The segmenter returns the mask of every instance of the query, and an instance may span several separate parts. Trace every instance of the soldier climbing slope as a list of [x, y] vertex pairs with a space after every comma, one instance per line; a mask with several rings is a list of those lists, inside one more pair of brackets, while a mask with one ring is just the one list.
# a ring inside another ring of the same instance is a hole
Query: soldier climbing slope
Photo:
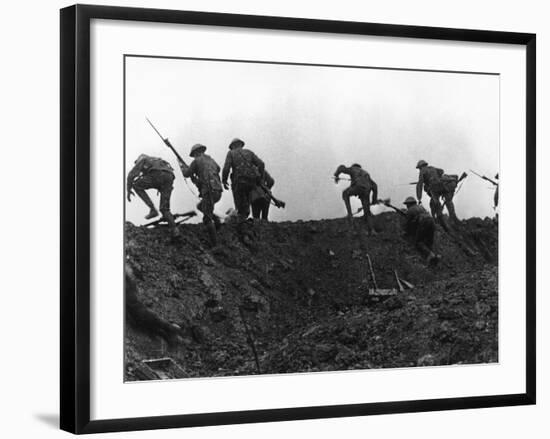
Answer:
[[270, 207], [271, 199], [269, 195], [262, 187], [265, 187], [271, 190], [275, 183], [274, 179], [272, 177], [268, 172], [264, 170], [264, 175], [262, 181], [262, 185], [258, 185], [251, 193], [251, 202], [252, 212], [253, 218], [257, 219], [268, 220], [269, 209]]
[[412, 197], [408, 197], [404, 202], [408, 210], [404, 211], [405, 219], [404, 227], [406, 236], [412, 237], [417, 248], [427, 260], [428, 264], [433, 265], [438, 263], [440, 256], [434, 254], [433, 249], [435, 229], [435, 221], [430, 215], [422, 206], [417, 204], [416, 200]]
[[144, 218], [150, 219], [160, 215], [146, 191], [148, 189], [157, 189], [160, 193], [160, 210], [165, 220], [169, 223], [173, 236], [178, 236], [178, 231], [174, 219], [170, 210], [170, 199], [173, 188], [174, 172], [169, 163], [162, 159], [142, 154], [136, 159], [134, 166], [127, 176], [127, 200], [131, 203], [131, 197], [134, 193], [138, 195], [150, 209], [149, 213]]
[[220, 224], [220, 220], [214, 213], [214, 206], [220, 200], [222, 192], [222, 187], [219, 174], [220, 172], [220, 167], [209, 155], [205, 154], [206, 146], [200, 144], [196, 144], [192, 147], [189, 155], [194, 159], [188, 167], [184, 161], [179, 162], [180, 167], [185, 178], [191, 178], [194, 184], [197, 186], [201, 200], [196, 207], [203, 213], [203, 222], [207, 229], [212, 246], [217, 246], [217, 239], [216, 230]]
[[[368, 172], [362, 169], [361, 165], [357, 164], [353, 164], [350, 168], [343, 165], [339, 165], [334, 174], [334, 179], [337, 184], [341, 173], [351, 176], [351, 183], [349, 187], [343, 191], [342, 196], [346, 207], [348, 220], [349, 218], [350, 222], [353, 216], [351, 209], [350, 200], [350, 196], [357, 196], [361, 201], [365, 219], [367, 224], [368, 234], [375, 234], [372, 224], [372, 214], [370, 210], [370, 205], [377, 202], [378, 191], [377, 184], [371, 178]], [[372, 204], [369, 198], [372, 191]]]
[[453, 200], [454, 195], [458, 182], [458, 176], [454, 175], [445, 175], [443, 169], [438, 168], [431, 166], [424, 160], [420, 160], [415, 168], [419, 169], [419, 177], [416, 188], [417, 199], [419, 204], [421, 203], [423, 189], [430, 197], [430, 208], [433, 218], [443, 226], [445, 230], [449, 229], [443, 217], [443, 206], [441, 203], [441, 198], [444, 198], [444, 204], [447, 208], [450, 218], [456, 223], [459, 221], [456, 215]]
[[242, 140], [236, 138], [231, 141], [222, 172], [222, 179], [224, 188], [229, 189], [227, 180], [229, 176], [230, 171], [232, 171], [231, 178], [234, 203], [239, 215], [241, 223], [247, 220], [250, 212], [251, 198], [252, 193], [261, 182], [263, 177], [265, 166], [263, 161], [257, 157], [255, 153], [248, 149], [243, 148], [245, 144]]

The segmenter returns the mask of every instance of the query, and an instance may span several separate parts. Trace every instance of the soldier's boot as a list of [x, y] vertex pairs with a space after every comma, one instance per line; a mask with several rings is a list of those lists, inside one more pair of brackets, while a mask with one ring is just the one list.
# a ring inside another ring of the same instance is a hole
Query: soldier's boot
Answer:
[[157, 217], [159, 214], [152, 201], [146, 191], [142, 189], [134, 189], [136, 193], [148, 207], [149, 207], [150, 211], [144, 218], [148, 220]]
[[156, 217], [159, 216], [159, 212], [153, 207], [151, 209], [150, 207], [150, 212], [144, 218], [148, 220]]
[[175, 222], [174, 218], [170, 211], [163, 211], [162, 214], [163, 217], [169, 225], [171, 230], [172, 237], [176, 238], [180, 236], [180, 233], [176, 223]]

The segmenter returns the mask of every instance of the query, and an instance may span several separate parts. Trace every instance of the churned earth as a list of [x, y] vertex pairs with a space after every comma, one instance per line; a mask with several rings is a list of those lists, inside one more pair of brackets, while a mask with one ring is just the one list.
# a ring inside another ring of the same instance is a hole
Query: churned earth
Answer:
[[[233, 225], [223, 225], [219, 232], [220, 247], [213, 251], [209, 247], [205, 231], [200, 224], [180, 225], [181, 239], [174, 243], [167, 228], [149, 229], [126, 223], [126, 256], [136, 278], [138, 299], [157, 316], [181, 328], [177, 340], [165, 340], [127, 322], [125, 330], [125, 380], [133, 380], [240, 375], [479, 363], [498, 362], [498, 225], [491, 219], [472, 218], [464, 221], [450, 234], [437, 229], [435, 250], [443, 256], [437, 268], [428, 267], [411, 243], [402, 237], [399, 214], [383, 213], [375, 217], [377, 236], [367, 237], [362, 219], [354, 219], [352, 228], [344, 219], [250, 224], [241, 232]], [[399, 291], [395, 274], [414, 287]], [[370, 272], [367, 254], [371, 259], [377, 290]]]

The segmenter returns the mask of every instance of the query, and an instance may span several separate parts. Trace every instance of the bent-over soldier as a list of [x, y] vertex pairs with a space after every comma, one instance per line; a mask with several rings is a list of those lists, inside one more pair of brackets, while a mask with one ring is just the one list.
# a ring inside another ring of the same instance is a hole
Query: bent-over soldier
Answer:
[[264, 170], [264, 174], [261, 183], [261, 185], [257, 185], [255, 189], [251, 192], [251, 202], [252, 214], [253, 218], [257, 219], [268, 220], [269, 209], [270, 207], [271, 199], [269, 195], [262, 186], [264, 186], [271, 190], [275, 183], [274, 179], [272, 177], [268, 172]]
[[222, 187], [219, 174], [220, 168], [216, 161], [205, 153], [207, 147], [201, 144], [196, 144], [192, 147], [189, 155], [194, 159], [188, 167], [185, 163], [180, 162], [180, 166], [184, 177], [192, 179], [193, 183], [197, 186], [201, 200], [197, 205], [197, 209], [203, 213], [203, 222], [207, 229], [212, 246], [217, 245], [216, 229], [220, 226], [220, 220], [214, 213], [214, 206], [220, 200], [222, 192]]
[[404, 227], [406, 236], [413, 238], [416, 247], [427, 260], [428, 264], [432, 265], [437, 263], [440, 257], [436, 255], [433, 251], [435, 228], [435, 222], [433, 218], [422, 206], [417, 204], [416, 200], [412, 197], [407, 197], [404, 202], [407, 209], [404, 213], [405, 217], [405, 222]]
[[150, 209], [149, 213], [144, 218], [151, 219], [159, 215], [159, 214], [146, 190], [151, 189], [157, 189], [160, 194], [160, 204], [159, 208], [164, 218], [169, 224], [174, 236], [178, 236], [178, 231], [174, 219], [170, 210], [170, 200], [173, 187], [173, 182], [175, 178], [173, 169], [168, 162], [162, 159], [141, 154], [136, 160], [127, 177], [127, 200], [131, 203], [131, 197], [135, 192]]
[[[370, 208], [370, 204], [376, 204], [378, 195], [377, 185], [367, 172], [359, 164], [355, 163], [350, 168], [343, 165], [339, 165], [334, 174], [335, 183], [338, 183], [340, 174], [348, 174], [351, 178], [351, 185], [341, 193], [347, 210], [347, 216], [350, 220], [353, 216], [350, 201], [350, 196], [356, 196], [360, 199], [369, 234], [375, 234], [372, 224], [372, 215]], [[372, 191], [372, 198], [369, 197]]]
[[[430, 197], [430, 209], [433, 217], [447, 230], [447, 225], [443, 217], [443, 206], [446, 206], [450, 217], [453, 222], [458, 222], [453, 201], [454, 194], [458, 183], [458, 176], [444, 174], [443, 169], [428, 165], [427, 161], [420, 160], [415, 168], [419, 169], [419, 178], [416, 187], [416, 193], [419, 205], [421, 202], [423, 189]], [[441, 204], [441, 197], [444, 201], [444, 205]]]
[[241, 222], [246, 220], [250, 214], [251, 195], [263, 177], [265, 166], [264, 162], [252, 151], [244, 148], [245, 143], [241, 139], [235, 138], [230, 143], [222, 173], [222, 181], [225, 189], [229, 189], [227, 181], [231, 170], [232, 191], [234, 199], [234, 203], [240, 217]]

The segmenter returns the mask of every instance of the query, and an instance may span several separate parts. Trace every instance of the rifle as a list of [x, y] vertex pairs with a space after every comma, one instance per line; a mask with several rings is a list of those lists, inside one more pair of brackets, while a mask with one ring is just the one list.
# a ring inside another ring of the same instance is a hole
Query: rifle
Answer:
[[[174, 221], [180, 218], [184, 219], [180, 221], [176, 221], [176, 224], [179, 224], [188, 220], [198, 214], [194, 211], [190, 211], [182, 214], [173, 214]], [[150, 227], [160, 225], [167, 222], [165, 218], [163, 217], [145, 224], [144, 227]]]
[[168, 138], [164, 138], [150, 120], [146, 117], [147, 121], [162, 140], [165, 145], [176, 155], [180, 168], [182, 171], [182, 173], [189, 167], [173, 146], [170, 142]]
[[261, 183], [260, 182], [259, 186], [265, 193], [277, 208], [283, 208], [287, 207], [285, 202], [274, 197], [271, 191], [265, 184]]
[[491, 183], [495, 186], [498, 186], [498, 183], [489, 178], [484, 175], [481, 175], [474, 171], [470, 169], [470, 172], [474, 173], [476, 175], [482, 179], [487, 181]]
[[388, 207], [394, 210], [404, 216], [406, 216], [406, 214], [400, 209], [396, 207], [391, 204], [391, 199], [389, 198], [385, 199], [383, 199], [377, 200], [377, 203], [379, 203], [383, 204]]

